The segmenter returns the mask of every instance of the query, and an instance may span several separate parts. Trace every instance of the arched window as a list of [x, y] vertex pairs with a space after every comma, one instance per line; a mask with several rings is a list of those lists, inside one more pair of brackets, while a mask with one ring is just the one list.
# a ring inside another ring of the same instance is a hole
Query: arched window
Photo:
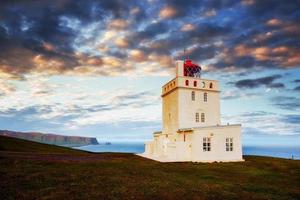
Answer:
[[205, 88], [205, 82], [202, 82], [202, 88]]
[[195, 101], [195, 92], [193, 90], [191, 93], [191, 97], [192, 101]]
[[194, 81], [194, 87], [197, 87], [197, 81]]
[[199, 113], [196, 113], [195, 116], [195, 121], [198, 122], [199, 122]]
[[203, 113], [201, 113], [201, 122], [205, 122], [205, 114]]
[[210, 83], [210, 84], [209, 88], [212, 89], [213, 87], [213, 83]]
[[204, 96], [204, 102], [207, 102], [207, 93], [205, 91]]
[[185, 83], [186, 86], [190, 85], [189, 84], [189, 80], [186, 80]]

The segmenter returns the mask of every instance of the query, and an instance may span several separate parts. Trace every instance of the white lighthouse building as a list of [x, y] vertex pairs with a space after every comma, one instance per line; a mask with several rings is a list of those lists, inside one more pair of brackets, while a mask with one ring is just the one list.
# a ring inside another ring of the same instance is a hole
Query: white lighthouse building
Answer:
[[163, 127], [161, 132], [155, 132], [153, 141], [146, 142], [145, 147], [145, 152], [140, 156], [163, 162], [182, 162], [186, 161], [201, 162], [218, 162], [243, 161], [242, 155], [241, 132], [241, 124], [228, 125], [221, 125], [220, 112], [220, 89], [219, 82], [215, 80], [202, 79], [200, 76], [201, 67], [195, 64], [190, 60], [176, 62], [176, 77], [165, 84], [162, 88], [162, 111]]

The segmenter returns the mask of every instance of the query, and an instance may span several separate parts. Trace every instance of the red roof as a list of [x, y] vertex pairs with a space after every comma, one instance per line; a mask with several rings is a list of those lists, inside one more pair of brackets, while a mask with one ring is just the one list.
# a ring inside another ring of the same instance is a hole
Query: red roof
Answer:
[[194, 74], [199, 74], [201, 70], [201, 67], [199, 65], [192, 63], [193, 62], [189, 59], [187, 59], [186, 61], [185, 59], [184, 66], [184, 76], [192, 76], [192, 77], [196, 75]]
[[189, 59], [187, 59], [184, 64], [184, 67], [201, 67], [199, 65], [192, 63], [193, 62]]

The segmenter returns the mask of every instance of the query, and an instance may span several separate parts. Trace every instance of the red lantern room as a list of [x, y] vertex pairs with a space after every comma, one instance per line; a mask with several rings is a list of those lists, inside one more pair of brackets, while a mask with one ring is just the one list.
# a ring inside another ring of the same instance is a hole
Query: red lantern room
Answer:
[[199, 65], [192, 63], [193, 62], [189, 59], [187, 59], [186, 61], [185, 59], [184, 66], [184, 76], [195, 77], [200, 77], [201, 75], [201, 67]]

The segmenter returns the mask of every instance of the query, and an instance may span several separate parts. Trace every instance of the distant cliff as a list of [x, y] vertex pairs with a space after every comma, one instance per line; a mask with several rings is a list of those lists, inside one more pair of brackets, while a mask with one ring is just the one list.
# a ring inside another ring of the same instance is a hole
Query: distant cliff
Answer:
[[0, 135], [18, 138], [28, 140], [34, 141], [42, 143], [51, 144], [62, 146], [72, 147], [88, 145], [94, 145], [99, 144], [96, 138], [87, 137], [75, 136], [67, 136], [52, 134], [45, 134], [37, 132], [20, 132], [4, 130], [0, 130]]

